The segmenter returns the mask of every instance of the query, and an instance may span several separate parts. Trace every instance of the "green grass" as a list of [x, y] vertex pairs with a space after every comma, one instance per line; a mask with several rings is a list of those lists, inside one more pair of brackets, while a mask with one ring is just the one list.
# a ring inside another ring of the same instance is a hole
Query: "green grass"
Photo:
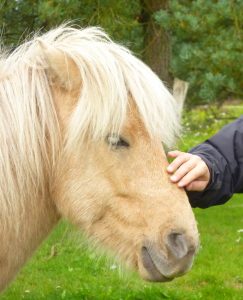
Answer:
[[[243, 260], [242, 256], [243, 246], [243, 234], [237, 231], [243, 228], [243, 204], [239, 196], [235, 196], [229, 203], [223, 206], [202, 210], [196, 209], [195, 212], [201, 236], [201, 248], [197, 256], [192, 270], [185, 276], [166, 284], [156, 283], [148, 283], [141, 280], [134, 274], [121, 274], [112, 262], [92, 252], [85, 246], [81, 247], [82, 242], [75, 231], [65, 223], [61, 223], [25, 268], [21, 272], [16, 280], [0, 299], [74, 299], [149, 299], [153, 300], [160, 299], [213, 299], [242, 299], [243, 291]], [[50, 253], [53, 245], [56, 245], [56, 255], [51, 257]]]
[[[77, 231], [65, 222], [60, 223], [48, 239], [37, 252], [11, 285], [0, 298], [6, 300], [24, 299], [29, 300], [48, 299], [68, 299], [79, 300], [84, 299], [147, 300], [167, 299], [180, 300], [195, 300], [199, 299], [214, 300], [243, 300], [243, 232], [238, 232], [239, 229], [243, 229], [243, 200], [241, 195], [235, 195], [233, 199], [223, 206], [210, 208], [205, 210], [195, 209], [195, 213], [201, 237], [201, 247], [192, 269], [188, 274], [169, 283], [150, 283], [142, 281], [137, 275], [130, 272], [120, 271], [116, 263], [99, 255], [88, 248], [84, 239], [80, 237]], [[211, 118], [207, 119], [204, 112], [199, 110], [187, 113], [184, 119], [186, 130], [180, 148], [187, 149], [208, 137], [229, 120], [222, 120], [218, 122]], [[204, 127], [199, 128], [198, 124]]]

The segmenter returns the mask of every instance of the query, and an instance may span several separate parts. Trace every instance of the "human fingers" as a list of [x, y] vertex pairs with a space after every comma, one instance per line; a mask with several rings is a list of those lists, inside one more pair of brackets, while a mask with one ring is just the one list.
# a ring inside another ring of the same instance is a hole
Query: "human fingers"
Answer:
[[205, 179], [205, 181], [207, 181], [209, 180], [209, 176], [208, 173], [209, 173], [208, 169], [206, 165], [203, 161], [201, 161], [178, 182], [178, 186], [180, 187], [184, 187], [187, 186], [194, 181], [200, 178], [201, 177]]
[[191, 156], [186, 162], [182, 163], [172, 176], [170, 177], [173, 182], [177, 182], [179, 181], [194, 168], [195, 168], [198, 163], [199, 163], [201, 159], [199, 157], [195, 156]]
[[178, 150], [172, 150], [174, 151], [170, 151], [167, 153], [169, 157], [174, 158], [183, 153], [185, 153]]
[[190, 159], [191, 155], [191, 154], [177, 151], [180, 152], [176, 154], [178, 154], [172, 163], [167, 167], [167, 171], [170, 173], [172, 173], [176, 171], [181, 165]]
[[207, 188], [208, 182], [209, 181], [201, 180], [196, 181], [198, 180], [191, 182], [190, 184], [185, 187], [187, 191], [201, 191], [205, 190], [206, 186]]

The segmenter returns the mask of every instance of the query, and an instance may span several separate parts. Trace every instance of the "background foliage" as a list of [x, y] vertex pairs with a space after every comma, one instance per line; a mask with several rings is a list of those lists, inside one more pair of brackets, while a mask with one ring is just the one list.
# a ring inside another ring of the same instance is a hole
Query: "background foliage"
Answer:
[[40, 29], [45, 31], [66, 21], [73, 20], [77, 25], [84, 26], [94, 25], [103, 27], [114, 39], [126, 44], [128, 47], [130, 43], [135, 52], [141, 50], [142, 38], [142, 29], [138, 21], [140, 10], [140, 6], [139, 1], [111, 0], [112, 1], [104, 0], [97, 1], [81, 0], [28, 0], [8, 1], [4, 0], [0, 7], [0, 18], [2, 21], [3, 35], [3, 42], [8, 45], [16, 45], [18, 41], [23, 39], [33, 32]]
[[155, 14], [156, 21], [171, 32], [173, 48], [173, 57], [171, 65], [172, 71], [175, 76], [190, 82], [191, 86], [191, 100], [195, 102], [206, 102], [221, 101], [227, 97], [242, 97], [243, 75], [243, 20], [242, 16], [243, 8], [243, 1], [239, 0], [231, 1], [222, 0], [218, 1], [207, 0], [185, 1], [172, 0], [170, 3], [170, 12], [160, 11]]
[[[219, 102], [228, 98], [242, 98], [243, 74], [243, 19], [241, 15], [243, 8], [243, 0], [221, 0], [217, 1], [205, 0], [197, 0], [193, 1], [185, 0], [172, 0], [168, 2], [170, 6], [168, 11], [162, 10], [156, 11], [153, 16], [155, 22], [167, 30], [171, 37], [172, 49], [171, 72], [173, 76], [190, 82], [190, 88], [189, 99], [192, 104]], [[140, 0], [127, 1], [123, 0], [98, 0], [94, 1], [84, 0], [19, 0], [11, 1], [3, 0], [0, 4], [0, 15], [3, 44], [13, 46], [37, 29], [47, 30], [67, 20], [73, 20], [81, 26], [96, 25], [104, 27], [114, 39], [128, 46], [139, 56], [143, 58], [144, 50], [148, 45], [144, 45], [144, 25], [141, 16], [144, 2]], [[154, 57], [156, 61], [164, 57]]]

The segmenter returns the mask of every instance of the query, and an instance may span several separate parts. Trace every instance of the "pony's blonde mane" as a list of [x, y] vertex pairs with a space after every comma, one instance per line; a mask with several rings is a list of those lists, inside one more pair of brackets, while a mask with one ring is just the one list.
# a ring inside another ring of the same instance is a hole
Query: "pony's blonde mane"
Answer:
[[179, 128], [175, 101], [158, 77], [143, 63], [132, 55], [129, 50], [111, 41], [107, 35], [99, 28], [77, 29], [63, 25], [41, 36], [36, 35], [32, 40], [23, 44], [10, 54], [2, 54], [0, 60], [0, 173], [0, 194], [4, 199], [6, 209], [11, 208], [14, 198], [33, 198], [36, 193], [45, 190], [45, 175], [51, 168], [53, 160], [49, 153], [57, 153], [59, 142], [59, 130], [58, 123], [46, 70], [48, 66], [40, 46], [40, 40], [49, 47], [62, 51], [66, 56], [72, 58], [78, 67], [82, 80], [82, 88], [80, 98], [71, 117], [67, 134], [67, 145], [75, 147], [82, 142], [84, 136], [88, 134], [93, 138], [100, 138], [111, 132], [119, 132], [125, 119], [130, 99], [134, 101], [150, 135], [159, 136], [164, 144], [170, 146], [173, 142]]

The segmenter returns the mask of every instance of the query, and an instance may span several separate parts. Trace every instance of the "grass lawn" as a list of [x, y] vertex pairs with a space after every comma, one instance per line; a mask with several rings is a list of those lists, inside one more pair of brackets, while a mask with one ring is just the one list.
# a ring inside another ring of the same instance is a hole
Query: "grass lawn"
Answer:
[[[6, 300], [27, 299], [31, 300], [46, 299], [50, 300], [59, 299], [114, 299], [119, 300], [132, 299], [137, 300], [148, 299], [155, 300], [159, 299], [192, 300], [200, 299], [213, 300], [243, 300], [243, 196], [235, 195], [232, 200], [225, 205], [204, 210], [194, 209], [201, 237], [201, 247], [192, 269], [188, 274], [169, 283], [151, 283], [145, 282], [138, 278], [136, 274], [122, 271], [113, 260], [100, 256], [87, 247], [86, 243], [76, 230], [66, 223], [62, 222], [37, 252], [11, 285], [0, 298]], [[184, 119], [185, 131], [180, 148], [187, 149], [205, 139], [220, 128], [227, 120], [215, 121], [214, 111], [207, 119], [203, 111], [187, 112]], [[226, 115], [233, 114], [239, 115], [239, 110], [232, 109], [226, 111]], [[225, 110], [220, 110], [220, 117], [225, 115]]]

